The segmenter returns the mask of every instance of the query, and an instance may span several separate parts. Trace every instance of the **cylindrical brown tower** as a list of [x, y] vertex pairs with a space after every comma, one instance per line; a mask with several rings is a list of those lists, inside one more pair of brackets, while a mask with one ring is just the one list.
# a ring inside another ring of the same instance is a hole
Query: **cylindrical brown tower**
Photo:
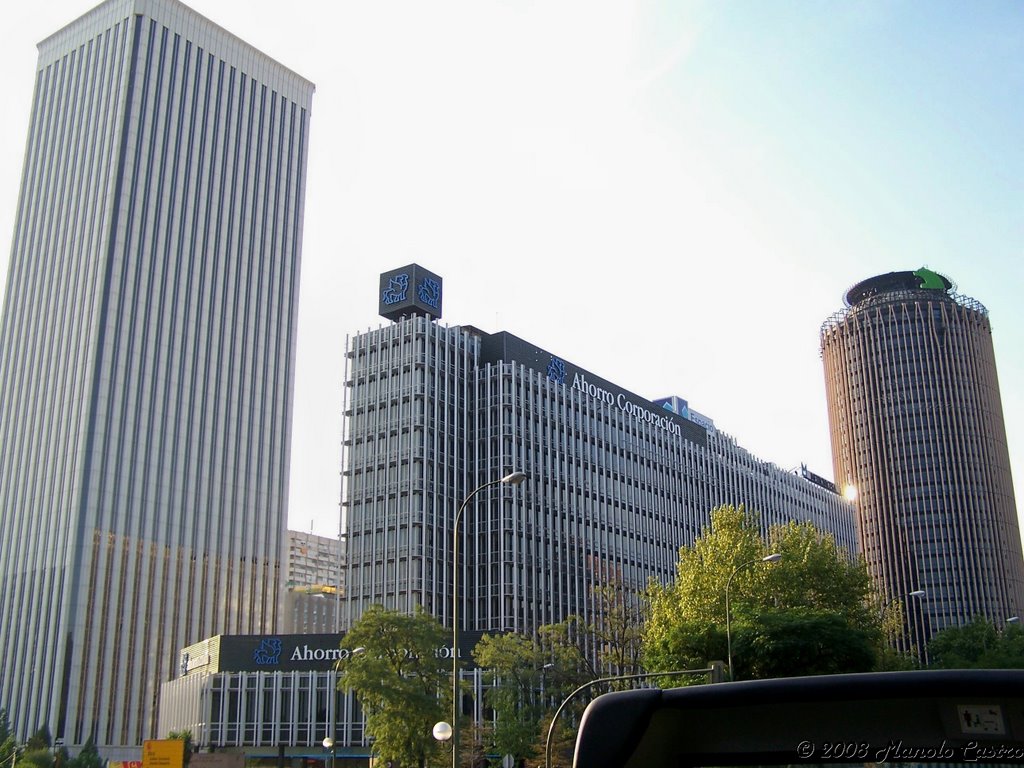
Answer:
[[909, 633], [898, 642], [905, 651], [912, 645], [922, 650], [933, 633], [983, 616], [998, 626], [1024, 610], [1024, 565], [988, 312], [978, 301], [956, 294], [954, 285], [943, 276], [925, 269], [874, 276], [853, 286], [846, 294], [846, 307], [822, 325], [821, 338], [836, 484], [856, 490], [860, 547], [883, 597], [903, 600]]

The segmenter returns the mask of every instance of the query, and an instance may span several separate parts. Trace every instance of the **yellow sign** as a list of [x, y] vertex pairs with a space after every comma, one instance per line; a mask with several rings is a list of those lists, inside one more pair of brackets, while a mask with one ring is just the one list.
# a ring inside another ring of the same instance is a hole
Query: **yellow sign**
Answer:
[[184, 755], [185, 741], [181, 739], [166, 739], [164, 740], [145, 740], [143, 746], [143, 753], [142, 768], [184, 768]]

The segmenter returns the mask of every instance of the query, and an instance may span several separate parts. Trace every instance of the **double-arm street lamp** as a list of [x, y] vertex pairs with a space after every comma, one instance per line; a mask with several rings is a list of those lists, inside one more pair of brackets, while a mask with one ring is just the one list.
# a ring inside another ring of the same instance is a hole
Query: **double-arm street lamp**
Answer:
[[460, 707], [459, 684], [459, 660], [458, 641], [459, 633], [458, 610], [458, 577], [459, 527], [464, 511], [470, 502], [477, 494], [490, 487], [503, 484], [515, 486], [520, 484], [528, 477], [524, 472], [515, 471], [497, 480], [482, 484], [470, 493], [459, 506], [455, 516], [452, 528], [453, 543], [452, 550], [452, 684], [452, 711], [451, 724], [440, 722], [433, 727], [433, 736], [440, 741], [452, 740], [452, 767], [458, 768], [458, 716]]
[[734, 679], [733, 672], [732, 654], [731, 645], [731, 616], [730, 593], [731, 584], [733, 579], [739, 571], [747, 567], [761, 563], [774, 563], [781, 559], [782, 554], [774, 553], [763, 557], [743, 563], [735, 568], [730, 575], [727, 581], [725, 593], [726, 607], [727, 654], [728, 672], [730, 680]]

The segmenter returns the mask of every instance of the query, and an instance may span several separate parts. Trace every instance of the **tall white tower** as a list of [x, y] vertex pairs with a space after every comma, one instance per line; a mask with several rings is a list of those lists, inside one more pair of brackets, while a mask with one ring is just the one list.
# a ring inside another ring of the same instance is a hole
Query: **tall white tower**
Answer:
[[299, 270], [312, 84], [174, 0], [109, 0], [39, 44], [39, 61], [0, 337], [0, 681], [0, 702], [22, 736], [44, 725], [73, 749], [92, 737], [105, 758], [133, 755], [144, 739], [155, 737], [159, 683], [176, 675], [178, 649], [213, 634], [276, 631], [285, 525]]

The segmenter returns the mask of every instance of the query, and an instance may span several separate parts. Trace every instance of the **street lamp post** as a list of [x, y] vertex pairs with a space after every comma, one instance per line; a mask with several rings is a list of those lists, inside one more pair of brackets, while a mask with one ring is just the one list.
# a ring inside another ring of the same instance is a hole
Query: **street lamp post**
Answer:
[[492, 486], [503, 484], [516, 486], [522, 483], [527, 477], [525, 473], [516, 471], [496, 480], [485, 483], [476, 488], [462, 501], [455, 515], [452, 530], [453, 541], [452, 554], [452, 705], [451, 726], [443, 722], [437, 723], [433, 729], [433, 736], [440, 741], [452, 740], [452, 767], [458, 768], [458, 715], [460, 707], [459, 684], [459, 664], [458, 637], [459, 633], [458, 614], [458, 558], [459, 526], [464, 511], [470, 502], [478, 493]]
[[552, 661], [543, 665], [540, 670], [540, 675], [541, 679], [540, 684], [540, 695], [542, 706], [546, 705], [545, 704], [546, 677], [548, 670], [552, 669], [556, 666]]
[[924, 625], [925, 621], [923, 599], [927, 593], [925, 589], [918, 589], [907, 593], [907, 598], [912, 598], [916, 600], [916, 609], [914, 617], [908, 617], [912, 636], [912, 639], [916, 641], [918, 661], [923, 666], [928, 667], [928, 661], [927, 652], [925, 646], [925, 629]]
[[324, 738], [322, 742], [324, 749], [328, 751], [330, 762], [329, 768], [334, 768], [334, 759], [335, 755], [334, 750], [335, 744], [334, 739], [329, 736]]
[[732, 658], [731, 641], [731, 617], [730, 594], [731, 583], [733, 579], [739, 571], [747, 567], [761, 563], [774, 563], [781, 559], [782, 554], [774, 553], [763, 557], [743, 563], [735, 568], [728, 578], [725, 592], [726, 604], [727, 655], [728, 671], [730, 681], [734, 679]]

